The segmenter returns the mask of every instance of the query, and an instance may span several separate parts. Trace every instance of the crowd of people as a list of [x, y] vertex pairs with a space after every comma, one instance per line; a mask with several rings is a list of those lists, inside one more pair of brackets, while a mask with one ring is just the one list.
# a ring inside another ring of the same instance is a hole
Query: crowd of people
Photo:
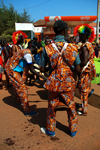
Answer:
[[[78, 120], [77, 114], [82, 115], [87, 115], [88, 109], [88, 98], [94, 91], [91, 87], [91, 80], [96, 77], [96, 71], [94, 62], [93, 57], [100, 57], [99, 50], [99, 44], [93, 43], [94, 39], [94, 29], [90, 25], [86, 24], [82, 24], [74, 28], [74, 36], [80, 35], [79, 36], [79, 41], [75, 43], [74, 37], [66, 39], [66, 35], [68, 35], [68, 26], [63, 20], [59, 20], [54, 23], [54, 31], [56, 35], [53, 42], [46, 36], [44, 41], [45, 43], [45, 47], [38, 41], [37, 36], [27, 43], [27, 40], [23, 44], [23, 40], [27, 38], [27, 35], [21, 31], [17, 31], [13, 33], [12, 37], [13, 45], [10, 47], [5, 40], [2, 39], [0, 42], [1, 47], [0, 50], [0, 85], [3, 89], [2, 80], [2, 72], [4, 72], [6, 77], [6, 84], [8, 89], [10, 85], [13, 86], [14, 92], [15, 97], [17, 97], [18, 105], [22, 105], [23, 109], [24, 115], [29, 116], [37, 115], [38, 113], [30, 109], [28, 100], [28, 96], [26, 82], [29, 77], [31, 83], [31, 77], [36, 79], [34, 80], [38, 83], [41, 77], [44, 81], [44, 87], [48, 92], [48, 106], [47, 111], [46, 128], [41, 126], [41, 132], [45, 134], [53, 137], [55, 136], [56, 120], [56, 113], [55, 109], [57, 105], [61, 106], [59, 102], [63, 103], [63, 106], [67, 106], [66, 111], [67, 111], [69, 126], [69, 133], [71, 137], [75, 136], [77, 132]], [[76, 107], [74, 99], [74, 93], [77, 86], [79, 89], [81, 102], [77, 106], [80, 110], [76, 111]], [[31, 74], [30, 78], [29, 74]]]

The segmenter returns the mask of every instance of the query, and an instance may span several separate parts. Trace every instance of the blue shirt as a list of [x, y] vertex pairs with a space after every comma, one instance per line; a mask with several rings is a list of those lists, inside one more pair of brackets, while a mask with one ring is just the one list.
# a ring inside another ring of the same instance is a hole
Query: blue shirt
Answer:
[[26, 69], [27, 64], [32, 64], [33, 62], [32, 63], [32, 58], [31, 54], [25, 54], [23, 58], [19, 61], [19, 64], [12, 70], [18, 72], [23, 72], [24, 70], [25, 67]]
[[27, 63], [25, 60], [21, 59], [19, 63], [19, 64], [12, 70], [18, 72], [23, 72], [25, 67], [26, 67]]

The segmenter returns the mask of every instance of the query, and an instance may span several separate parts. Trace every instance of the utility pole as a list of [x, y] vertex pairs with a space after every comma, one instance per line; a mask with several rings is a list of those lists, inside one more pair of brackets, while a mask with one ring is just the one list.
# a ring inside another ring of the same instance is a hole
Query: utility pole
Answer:
[[15, 22], [17, 22], [17, 11], [15, 11]]
[[98, 0], [97, 7], [97, 21], [96, 34], [96, 42], [99, 43], [99, 10], [100, 0]]

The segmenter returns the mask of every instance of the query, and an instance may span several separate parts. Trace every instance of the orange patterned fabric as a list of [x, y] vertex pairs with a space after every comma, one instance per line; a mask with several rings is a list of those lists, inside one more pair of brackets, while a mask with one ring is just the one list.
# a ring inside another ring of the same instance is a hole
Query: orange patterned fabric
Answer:
[[[50, 58], [51, 65], [54, 70], [49, 77], [44, 85], [44, 89], [45, 88], [48, 90], [56, 92], [69, 91], [70, 91], [72, 86], [75, 81], [73, 77], [73, 73], [70, 68], [73, 65], [77, 55], [78, 55], [77, 48], [74, 44], [70, 44], [70, 42], [67, 46], [67, 48], [63, 51], [62, 55], [64, 55], [64, 59], [65, 58], [67, 62], [68, 60], [68, 65], [64, 62], [62, 57], [59, 52], [54, 49], [52, 45], [47, 45], [45, 48], [49, 58]], [[58, 48], [58, 49], [61, 53], [61, 50], [64, 45], [64, 43], [62, 42], [57, 42], [55, 43]]]
[[75, 110], [74, 94], [73, 93], [75, 90], [75, 84], [72, 89], [72, 91], [68, 92], [61, 92], [61, 93], [49, 91], [48, 103], [47, 114], [46, 128], [49, 132], [50, 131], [54, 132], [56, 127], [56, 111], [55, 113], [54, 109], [59, 102], [60, 98], [64, 99], [65, 102], [68, 107], [69, 105], [69, 108], [67, 110], [68, 117], [69, 129], [71, 132], [75, 132], [77, 129], [78, 121], [77, 114]]
[[26, 113], [30, 111], [29, 107], [28, 98], [27, 92], [27, 88], [24, 83], [24, 77], [20, 75], [21, 74], [12, 70], [18, 65], [18, 64], [20, 60], [24, 55], [25, 54], [30, 53], [31, 55], [31, 51], [28, 49], [21, 49], [21, 50], [14, 54], [7, 62], [5, 67], [6, 71], [7, 74], [16, 92], [17, 96], [18, 104], [20, 101], [22, 105], [24, 110]]
[[28, 113], [29, 112], [30, 112], [29, 104], [28, 99], [28, 93], [26, 85], [25, 85], [21, 76], [18, 72], [13, 71], [11, 75], [9, 74], [7, 74], [10, 80], [12, 85], [13, 85], [14, 89], [15, 93], [16, 91], [16, 96], [18, 103], [22, 105], [24, 112]]
[[7, 62], [6, 66], [5, 67], [6, 71], [10, 73], [10, 70], [12, 72], [15, 67], [19, 64], [19, 61], [25, 54], [30, 53], [31, 55], [31, 53], [30, 49], [21, 49], [21, 50], [14, 54]]
[[87, 42], [84, 44], [83, 45], [83, 46], [86, 45], [89, 52], [89, 60], [88, 58], [89, 63], [85, 69], [84, 68], [84, 72], [83, 70], [82, 72], [83, 68], [81, 69], [81, 73], [79, 81], [79, 90], [81, 95], [82, 109], [83, 113], [86, 114], [87, 114], [88, 99], [88, 95], [91, 90], [91, 81], [92, 77], [96, 77], [96, 71], [94, 62], [93, 57], [93, 48], [91, 43]]
[[19, 51], [20, 49], [21, 51], [21, 47], [18, 45], [13, 44], [12, 49], [12, 55], [14, 55], [14, 53]]
[[[70, 67], [73, 65], [77, 55], [78, 55], [77, 48], [78, 47], [73, 44], [68, 44], [66, 48], [65, 49], [63, 49], [64, 45], [66, 43], [62, 42], [57, 42], [55, 43], [58, 49], [58, 51], [54, 48], [52, 44], [45, 46], [46, 51], [51, 63], [53, 70], [51, 74], [48, 78], [45, 84], [44, 85], [44, 89], [45, 87], [48, 91], [49, 95], [48, 100], [47, 119], [46, 127], [47, 131], [55, 132], [56, 122], [56, 113], [54, 110], [54, 109], [59, 102], [60, 98], [62, 98], [68, 107], [69, 107], [67, 111], [68, 117], [69, 126], [69, 130], [72, 132], [74, 132], [77, 130], [77, 126], [78, 122], [77, 115], [75, 108], [74, 95], [76, 84], [76, 83], [73, 77], [73, 72], [72, 72]], [[65, 59], [68, 63], [68, 64], [65, 63]], [[63, 50], [62, 52], [62, 48]]]
[[82, 112], [85, 114], [87, 114], [88, 110], [88, 95], [91, 90], [91, 85], [90, 74], [89, 73], [85, 73], [85, 71], [82, 75], [80, 80], [79, 81], [79, 91], [81, 95], [82, 110]]

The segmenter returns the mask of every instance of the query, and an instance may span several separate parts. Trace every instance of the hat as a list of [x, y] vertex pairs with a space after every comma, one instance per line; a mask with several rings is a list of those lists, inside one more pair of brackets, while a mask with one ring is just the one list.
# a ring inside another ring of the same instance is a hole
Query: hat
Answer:
[[56, 34], [61, 32], [67, 28], [68, 28], [68, 26], [64, 21], [60, 20], [59, 20], [55, 22], [54, 25], [54, 31]]

